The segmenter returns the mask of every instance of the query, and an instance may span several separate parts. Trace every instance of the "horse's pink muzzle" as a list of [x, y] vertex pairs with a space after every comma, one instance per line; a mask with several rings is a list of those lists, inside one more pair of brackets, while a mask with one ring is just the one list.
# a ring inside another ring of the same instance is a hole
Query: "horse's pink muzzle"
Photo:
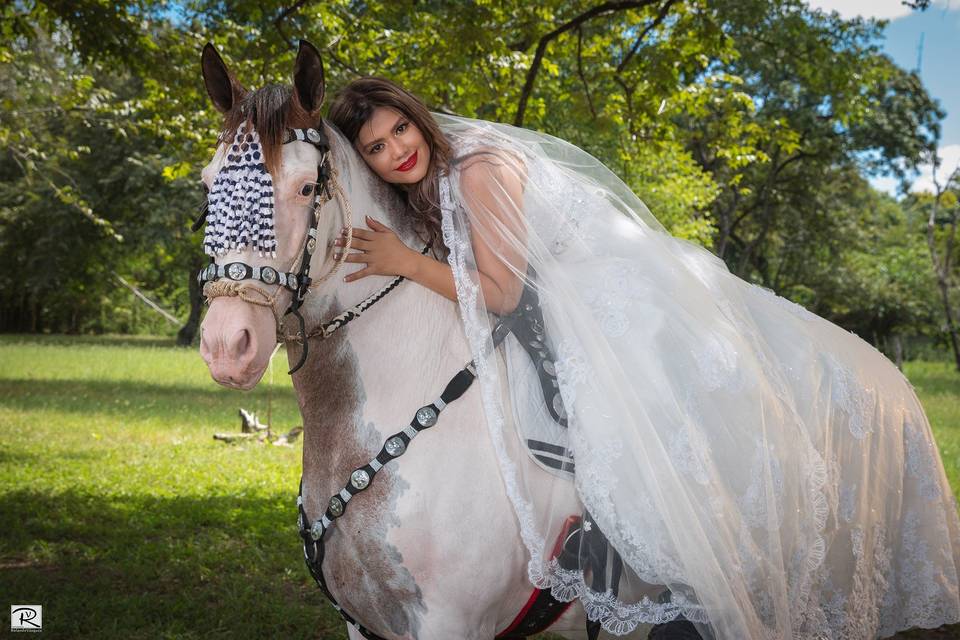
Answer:
[[270, 308], [248, 303], [237, 297], [218, 297], [213, 300], [201, 326], [200, 354], [207, 365], [212, 377], [221, 385], [246, 390], [252, 389], [259, 381], [267, 367], [276, 342], [276, 323]]

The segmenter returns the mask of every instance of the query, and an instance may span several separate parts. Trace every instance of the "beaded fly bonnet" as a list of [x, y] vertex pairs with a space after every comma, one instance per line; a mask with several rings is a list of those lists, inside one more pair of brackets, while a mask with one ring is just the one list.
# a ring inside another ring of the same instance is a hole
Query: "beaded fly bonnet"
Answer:
[[226, 162], [215, 178], [208, 197], [207, 225], [203, 243], [205, 253], [212, 256], [223, 255], [231, 250], [239, 251], [249, 247], [264, 255], [275, 257], [277, 244], [274, 227], [274, 194], [272, 178], [265, 165], [263, 149], [258, 135], [251, 123], [244, 123], [238, 127], [235, 138], [227, 151]]

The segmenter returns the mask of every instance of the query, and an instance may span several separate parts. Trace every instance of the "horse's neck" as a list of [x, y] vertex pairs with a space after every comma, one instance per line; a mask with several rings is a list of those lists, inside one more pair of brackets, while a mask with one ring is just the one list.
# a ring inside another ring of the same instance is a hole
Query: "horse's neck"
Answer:
[[[319, 483], [322, 492], [339, 490], [352, 470], [365, 463], [378, 451], [385, 437], [400, 430], [412, 417], [415, 409], [435, 399], [451, 375], [471, 358], [456, 309], [457, 304], [412, 281], [405, 281], [328, 339], [310, 341], [308, 360], [294, 379], [304, 423], [304, 475]], [[374, 176], [339, 134], [335, 135], [332, 155], [337, 161], [338, 184], [352, 211], [355, 225], [364, 226], [362, 216], [367, 214], [387, 225], [411, 248], [420, 249], [405, 202], [395, 190]], [[369, 276], [345, 284], [341, 276], [364, 267], [363, 263], [344, 263], [344, 268], [314, 294], [308, 296], [303, 311], [308, 327], [314, 327], [369, 297], [391, 280], [388, 276]], [[290, 359], [294, 362], [299, 358], [299, 346], [290, 346]]]
[[[469, 349], [458, 318], [455, 303], [413, 282], [408, 281], [401, 284], [357, 318], [325, 340], [311, 340], [307, 364], [293, 377], [304, 422], [304, 476], [312, 479], [322, 495], [304, 496], [314, 505], [341, 489], [352, 470], [368, 462], [379, 450], [386, 437], [401, 430], [412, 418], [417, 408], [436, 399], [451, 376], [470, 359]], [[372, 281], [371, 288], [376, 291], [387, 279], [371, 276], [355, 282]], [[297, 361], [299, 347], [291, 345], [290, 360]], [[344, 295], [353, 282], [339, 288]]]

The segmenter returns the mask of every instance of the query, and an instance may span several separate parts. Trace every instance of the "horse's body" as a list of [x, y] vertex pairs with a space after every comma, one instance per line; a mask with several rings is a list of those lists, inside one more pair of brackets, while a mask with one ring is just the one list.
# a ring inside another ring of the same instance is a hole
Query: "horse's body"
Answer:
[[[475, 385], [443, 411], [436, 426], [419, 435], [400, 459], [389, 462], [327, 534], [324, 570], [332, 594], [360, 623], [385, 638], [492, 638], [515, 618], [530, 595], [526, 551], [520, 537], [518, 522], [503, 485], [491, 436], [485, 422], [479, 386]], [[340, 491], [352, 471], [370, 461], [388, 436], [399, 431], [418, 408], [437, 398], [450, 378], [472, 358], [455, 303], [413, 282], [404, 282], [356, 320], [325, 339], [310, 339], [309, 357], [293, 378], [304, 423], [303, 464], [303, 507], [311, 522], [321, 516], [330, 497]], [[215, 380], [230, 387], [251, 388], [260, 380], [277, 337], [274, 316], [267, 307], [249, 304], [238, 297], [215, 297], [203, 323], [201, 352]], [[252, 250], [232, 251], [217, 260], [222, 264], [236, 259], [289, 271], [298, 246], [302, 245], [311, 207], [283, 194], [297, 192], [304, 175], [315, 181], [318, 158], [304, 143], [283, 146], [282, 169], [274, 178], [278, 258], [257, 257]], [[393, 228], [409, 246], [420, 248], [399, 195], [373, 175], [340, 133], [327, 126], [336, 183], [357, 215], [367, 214]], [[345, 284], [339, 274], [312, 287], [302, 310], [308, 332], [324, 319], [354, 305], [388, 281], [380, 275]], [[245, 95], [216, 54], [205, 51], [204, 74], [215, 105], [229, 115], [238, 97]], [[563, 482], [572, 515], [581, 513], [573, 486], [542, 471], [527, 455], [516, 455], [534, 490], [555, 491], [554, 482]], [[344, 211], [336, 198], [321, 207], [317, 246], [329, 248], [341, 225]], [[584, 610], [576, 602], [551, 629], [582, 637]], [[305, 104], [313, 93], [322, 102], [322, 87], [299, 85], [312, 77], [298, 72], [292, 99]], [[312, 258], [314, 275], [330, 267], [330, 254], [320, 249]], [[507, 447], [522, 446], [511, 424], [505, 431]], [[223, 160], [220, 152], [204, 171], [208, 181]], [[290, 362], [299, 361], [301, 346], [288, 343]], [[282, 303], [291, 295], [281, 290], [274, 293]], [[312, 115], [320, 104], [303, 107], [302, 111]], [[361, 636], [348, 626], [352, 639]], [[646, 637], [642, 628], [633, 635]]]

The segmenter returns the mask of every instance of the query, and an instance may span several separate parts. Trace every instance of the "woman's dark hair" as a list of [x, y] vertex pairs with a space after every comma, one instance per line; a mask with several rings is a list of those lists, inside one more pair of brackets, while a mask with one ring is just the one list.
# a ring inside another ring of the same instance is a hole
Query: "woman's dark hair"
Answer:
[[439, 172], [447, 168], [451, 153], [450, 145], [424, 103], [418, 98], [396, 83], [380, 77], [362, 77], [351, 82], [337, 93], [330, 107], [327, 119], [338, 128], [351, 143], [356, 143], [361, 128], [370, 118], [377, 107], [386, 107], [394, 109], [413, 122], [421, 132], [430, 150], [430, 164], [423, 179], [407, 188], [393, 185], [404, 193], [416, 222], [415, 226], [425, 242], [431, 241], [434, 255], [442, 256], [445, 252], [441, 229], [442, 216], [439, 201]]

